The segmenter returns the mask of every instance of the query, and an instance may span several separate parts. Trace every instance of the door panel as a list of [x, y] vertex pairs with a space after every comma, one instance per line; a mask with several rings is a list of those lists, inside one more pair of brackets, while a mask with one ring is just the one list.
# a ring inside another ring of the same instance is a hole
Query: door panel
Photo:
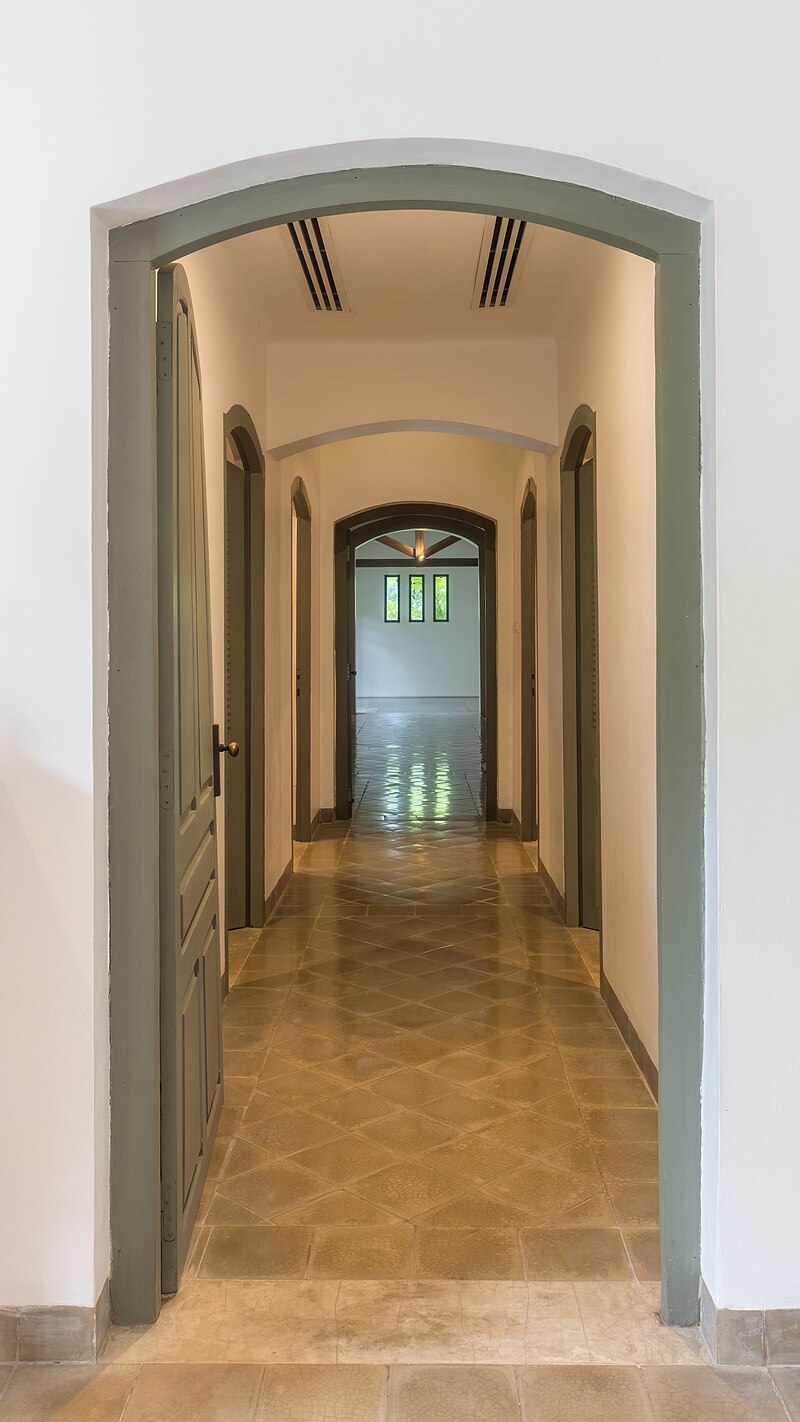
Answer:
[[356, 630], [355, 587], [356, 545], [351, 541], [348, 548], [347, 571], [347, 643], [348, 647], [347, 664], [347, 754], [348, 816], [352, 815], [355, 790], [354, 784], [355, 766], [355, 746], [357, 730], [357, 660], [358, 654]]
[[187, 283], [181, 268], [159, 271], [157, 288], [158, 350], [157, 411], [159, 527], [160, 848], [162, 1292], [177, 1290], [207, 1169], [222, 1104], [220, 956], [215, 808], [213, 781], [211, 664], [205, 486], [199, 361]]
[[242, 928], [248, 924], [247, 872], [249, 861], [249, 847], [247, 794], [250, 749], [247, 731], [247, 677], [248, 585], [246, 522], [246, 476], [244, 470], [229, 462], [226, 468], [226, 709], [225, 740], [238, 740], [241, 749], [237, 759], [227, 758], [225, 765], [225, 802], [226, 926], [228, 930]]
[[523, 840], [538, 840], [538, 732], [536, 670], [537, 617], [536, 583], [537, 518], [535, 497], [529, 489], [523, 509], [521, 528], [521, 810], [521, 832]]
[[599, 689], [595, 494], [594, 481], [594, 464], [591, 460], [577, 470], [577, 571], [578, 593], [577, 603], [578, 641], [578, 743], [579, 851], [581, 910], [581, 925], [593, 929], [600, 929], [600, 806], [598, 701]]

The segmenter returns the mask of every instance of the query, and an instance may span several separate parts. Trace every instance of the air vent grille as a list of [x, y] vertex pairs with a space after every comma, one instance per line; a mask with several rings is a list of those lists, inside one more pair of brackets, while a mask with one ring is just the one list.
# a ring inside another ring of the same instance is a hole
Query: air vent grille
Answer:
[[342, 313], [350, 310], [333, 249], [330, 231], [323, 219], [312, 217], [287, 223], [287, 233], [296, 264], [307, 299], [315, 311]]
[[527, 223], [518, 219], [497, 216], [487, 218], [480, 252], [471, 308], [481, 310], [503, 308], [511, 304], [519, 281], [534, 229]]

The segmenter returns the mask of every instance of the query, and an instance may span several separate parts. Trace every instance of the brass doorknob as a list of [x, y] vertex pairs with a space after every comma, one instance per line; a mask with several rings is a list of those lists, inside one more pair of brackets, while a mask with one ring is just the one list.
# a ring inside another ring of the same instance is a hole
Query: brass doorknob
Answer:
[[220, 751], [226, 752], [231, 758], [236, 758], [239, 754], [241, 748], [237, 740], [231, 740], [229, 743], [220, 745]]

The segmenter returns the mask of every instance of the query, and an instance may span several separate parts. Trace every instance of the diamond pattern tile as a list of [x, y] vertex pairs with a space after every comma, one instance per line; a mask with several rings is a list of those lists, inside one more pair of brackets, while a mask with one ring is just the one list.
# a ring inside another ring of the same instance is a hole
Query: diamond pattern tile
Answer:
[[[213, 1240], [199, 1267], [202, 1277], [368, 1279], [553, 1279], [615, 1275], [652, 1280], [658, 1271], [657, 1111], [596, 987], [597, 936], [563, 926], [527, 851], [508, 827], [483, 823], [479, 720], [458, 702], [455, 709], [367, 712], [359, 717], [353, 821], [320, 828], [266, 928], [231, 934], [231, 990], [223, 1008], [226, 1091], [225, 1116], [197, 1223]], [[202, 1260], [207, 1240], [198, 1236], [196, 1257]]]

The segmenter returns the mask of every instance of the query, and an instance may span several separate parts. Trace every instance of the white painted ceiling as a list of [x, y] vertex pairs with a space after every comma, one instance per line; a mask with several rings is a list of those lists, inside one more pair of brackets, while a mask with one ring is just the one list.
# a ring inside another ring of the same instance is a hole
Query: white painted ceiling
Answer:
[[569, 286], [575, 272], [599, 245], [588, 239], [537, 226], [512, 306], [498, 310], [470, 310], [485, 218], [483, 214], [437, 211], [383, 211], [334, 216], [327, 222], [352, 313], [314, 312], [307, 304], [297, 262], [280, 228], [267, 229], [220, 244], [206, 255], [223, 268], [228, 289], [234, 286], [240, 299], [266, 327], [268, 340], [340, 340], [358, 337], [406, 337], [515, 336], [557, 333], [559, 309], [569, 296]]

